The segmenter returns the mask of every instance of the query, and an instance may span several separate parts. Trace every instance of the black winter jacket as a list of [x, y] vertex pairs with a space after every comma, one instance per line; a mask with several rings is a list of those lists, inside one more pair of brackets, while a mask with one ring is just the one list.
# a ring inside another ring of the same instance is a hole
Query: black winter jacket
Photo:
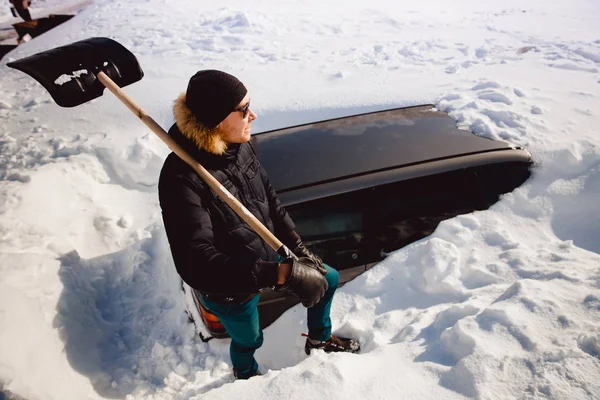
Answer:
[[[263, 288], [273, 286], [277, 278], [277, 253], [266, 243], [183, 161], [172, 152], [164, 162], [159, 181], [159, 198], [164, 223], [175, 265], [179, 274], [188, 285], [202, 293], [211, 296], [237, 297], [257, 292]], [[292, 248], [298, 238], [294, 231], [294, 224], [280, 202], [250, 144], [232, 145], [221, 155], [216, 155], [199, 148], [197, 144], [183, 135], [176, 124], [169, 131], [170, 136], [213, 175], [216, 179], [286, 245]]]

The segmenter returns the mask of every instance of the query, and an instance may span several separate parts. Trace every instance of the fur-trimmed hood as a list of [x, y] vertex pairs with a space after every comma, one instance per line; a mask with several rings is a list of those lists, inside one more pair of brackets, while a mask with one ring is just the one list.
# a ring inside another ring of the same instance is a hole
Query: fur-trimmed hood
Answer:
[[198, 148], [215, 155], [221, 155], [227, 150], [228, 146], [221, 136], [218, 128], [210, 129], [206, 128], [203, 124], [199, 123], [191, 111], [186, 104], [186, 94], [182, 93], [175, 102], [173, 108], [175, 123], [183, 136], [194, 142]]

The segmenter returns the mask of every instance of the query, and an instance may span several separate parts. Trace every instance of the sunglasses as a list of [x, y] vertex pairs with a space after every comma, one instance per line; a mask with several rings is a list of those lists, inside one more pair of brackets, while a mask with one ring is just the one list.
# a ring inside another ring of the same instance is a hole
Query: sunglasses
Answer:
[[240, 108], [236, 108], [232, 111], [237, 111], [242, 112], [243, 119], [244, 118], [246, 118], [249, 112], [250, 103], [249, 101], [246, 105]]

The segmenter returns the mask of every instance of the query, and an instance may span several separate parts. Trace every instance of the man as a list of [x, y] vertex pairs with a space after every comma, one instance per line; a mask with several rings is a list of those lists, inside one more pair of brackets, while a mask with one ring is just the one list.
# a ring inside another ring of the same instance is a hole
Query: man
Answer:
[[258, 374], [258, 366], [253, 353], [262, 345], [263, 337], [259, 324], [257, 305], [260, 291], [266, 288], [286, 291], [298, 297], [308, 309], [308, 332], [305, 349], [308, 355], [312, 349], [358, 352], [360, 346], [356, 341], [331, 335], [330, 307], [339, 278], [338, 272], [325, 264], [305, 247], [294, 229], [294, 223], [280, 202], [250, 144], [251, 124], [258, 117], [250, 108], [250, 99], [246, 88], [238, 79], [224, 72], [213, 70], [202, 70], [190, 79], [186, 92], [179, 97], [174, 106], [175, 123], [169, 132], [170, 136], [203, 166], [299, 258], [283, 260], [184, 162], [172, 152], [165, 161], [159, 181], [159, 197], [166, 231], [177, 271], [187, 284], [202, 294], [202, 299], [207, 308], [218, 317], [231, 337], [230, 355], [236, 379], [246, 379]]

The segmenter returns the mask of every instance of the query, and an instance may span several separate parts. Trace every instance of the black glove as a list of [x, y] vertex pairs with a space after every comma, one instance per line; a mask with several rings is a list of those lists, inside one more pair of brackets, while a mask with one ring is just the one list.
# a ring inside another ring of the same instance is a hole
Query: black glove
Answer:
[[296, 246], [292, 252], [298, 257], [304, 257], [308, 258], [313, 262], [314, 268], [318, 270], [321, 274], [325, 275], [327, 273], [327, 269], [324, 266], [323, 262], [320, 257], [311, 252], [309, 249], [304, 246], [302, 242], [298, 242]]
[[321, 273], [313, 266], [313, 262], [308, 258], [302, 257], [297, 260], [290, 258], [286, 259], [285, 264], [291, 265], [291, 270], [290, 275], [286, 282], [282, 285], [276, 285], [276, 291], [286, 291], [299, 298], [305, 307], [310, 308], [319, 302], [324, 295], [328, 287], [327, 281]]

